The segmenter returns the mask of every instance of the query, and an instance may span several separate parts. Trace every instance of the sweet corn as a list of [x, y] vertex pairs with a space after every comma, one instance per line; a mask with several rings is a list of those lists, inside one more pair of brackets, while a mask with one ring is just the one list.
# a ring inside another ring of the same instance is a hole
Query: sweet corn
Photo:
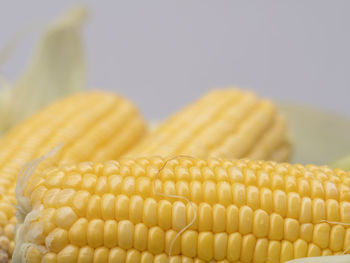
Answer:
[[350, 243], [350, 173], [325, 167], [294, 165], [269, 161], [202, 159], [180, 157], [168, 160], [158, 157], [127, 159], [102, 163], [87, 162], [68, 166], [52, 167], [23, 179], [28, 182], [21, 185], [19, 209], [19, 222], [16, 233], [15, 262], [25, 263], [102, 262], [210, 262], [284, 262], [295, 258], [339, 254], [349, 251]]
[[290, 151], [285, 120], [270, 101], [258, 98], [255, 94], [232, 88], [215, 90], [209, 93], [194, 103], [172, 116], [147, 136], [126, 155], [131, 157], [140, 156], [151, 156], [155, 155], [166, 156], [188, 155], [200, 158], [214, 157], [223, 158], [245, 158], [284, 161], [288, 159]]
[[4, 262], [11, 257], [14, 246], [13, 242], [15, 218], [15, 209], [11, 204], [16, 202], [15, 197], [15, 186], [17, 175], [21, 167], [31, 160], [38, 157], [63, 142], [62, 147], [55, 157], [55, 162], [63, 161], [106, 160], [116, 158], [122, 154], [141, 138], [144, 132], [144, 122], [133, 105], [125, 99], [111, 94], [97, 93], [81, 93], [61, 100], [41, 111], [7, 134], [0, 142], [0, 245], [0, 262]]

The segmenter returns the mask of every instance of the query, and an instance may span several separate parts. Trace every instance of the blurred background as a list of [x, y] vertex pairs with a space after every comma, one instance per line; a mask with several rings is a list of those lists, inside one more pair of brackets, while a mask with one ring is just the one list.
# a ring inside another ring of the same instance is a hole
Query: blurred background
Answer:
[[[90, 16], [83, 32], [89, 87], [100, 88], [119, 92], [128, 97], [138, 104], [145, 116], [150, 119], [161, 119], [198, 97], [211, 88], [233, 84], [254, 90], [261, 95], [284, 101], [291, 101], [315, 106], [332, 111], [348, 118], [350, 114], [349, 100], [350, 94], [350, 37], [349, 32], [350, 18], [349, 14], [350, 0], [324, 1], [320, 0], [284, 1], [180, 0], [174, 1], [154, 0], [138, 1], [86, 1], [82, 2], [90, 9]], [[39, 34], [46, 24], [76, 2], [67, 0], [55, 1], [7, 1], [2, 3], [3, 8], [0, 12], [0, 48], [6, 44], [16, 33], [30, 28], [30, 32], [19, 43], [10, 58], [0, 68], [0, 72], [12, 81], [18, 77], [24, 69]]]

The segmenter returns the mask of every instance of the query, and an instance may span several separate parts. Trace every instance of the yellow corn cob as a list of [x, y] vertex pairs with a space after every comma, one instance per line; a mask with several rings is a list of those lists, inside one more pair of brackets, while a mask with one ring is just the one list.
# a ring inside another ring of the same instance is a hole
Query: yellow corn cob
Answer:
[[53, 167], [22, 180], [29, 183], [19, 184], [20, 211], [27, 211], [19, 214], [19, 223], [16, 234], [15, 262], [24, 263], [127, 262], [207, 262], [211, 261], [226, 262], [282, 262], [301, 257], [340, 254], [350, 248], [350, 173], [325, 167], [280, 164], [270, 161], [199, 159], [181, 157], [167, 161], [159, 157], [147, 158], [125, 159], [103, 163], [87, 162], [69, 166]]
[[288, 158], [290, 150], [287, 134], [285, 120], [270, 101], [261, 99], [257, 97], [251, 92], [246, 92], [231, 88], [231, 89], [214, 90], [176, 114], [167, 120], [147, 136], [126, 155], [131, 157], [140, 156], [151, 156], [155, 155], [166, 156], [175, 156], [184, 154], [201, 158], [213, 157], [226, 158], [231, 158], [272, 159], [278, 161], [284, 161]]
[[144, 122], [133, 105], [125, 99], [111, 94], [97, 93], [85, 93], [75, 95], [59, 101], [38, 113], [10, 132], [0, 142], [0, 262], [5, 262], [11, 255], [13, 248], [14, 225], [15, 219], [14, 214], [15, 210], [11, 203], [15, 203], [15, 186], [17, 175], [21, 167], [29, 161], [43, 154], [63, 142], [62, 148], [55, 157], [55, 162], [67, 160], [74, 162], [88, 160], [107, 160], [116, 158], [122, 154], [141, 138], [144, 132]]

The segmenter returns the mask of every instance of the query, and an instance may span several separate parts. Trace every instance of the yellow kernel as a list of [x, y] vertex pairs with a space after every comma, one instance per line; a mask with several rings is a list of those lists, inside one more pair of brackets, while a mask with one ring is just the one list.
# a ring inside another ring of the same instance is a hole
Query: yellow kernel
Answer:
[[124, 249], [128, 249], [132, 247], [133, 243], [134, 230], [134, 226], [131, 222], [127, 220], [123, 220], [118, 223], [118, 246]]
[[327, 220], [337, 222], [340, 220], [339, 207], [339, 203], [335, 200], [330, 199], [326, 201], [326, 202]]
[[242, 240], [241, 253], [240, 259], [244, 262], [251, 262], [252, 258], [253, 258], [253, 254], [256, 244], [256, 237], [252, 234], [247, 235], [243, 236]]
[[245, 185], [236, 183], [234, 185], [233, 183], [232, 190], [233, 198], [233, 202], [236, 206], [240, 207], [246, 204], [246, 200]]
[[60, 251], [57, 255], [57, 263], [73, 263], [77, 262], [79, 252], [77, 247], [76, 246], [68, 245]]
[[172, 211], [172, 228], [176, 231], [181, 231], [186, 225], [186, 207], [183, 202], [177, 201], [173, 204]]
[[198, 248], [197, 246], [198, 256], [199, 258], [207, 261], [211, 260], [213, 257], [213, 247], [214, 237], [212, 232], [200, 232], [198, 236]]
[[301, 208], [301, 201], [300, 197], [297, 193], [289, 192], [288, 195], [288, 208], [287, 217], [297, 219], [299, 218], [299, 216]]
[[48, 234], [45, 240], [45, 244], [47, 248], [48, 248], [52, 251], [57, 253], [58, 252], [65, 247], [68, 243], [68, 234], [66, 230], [59, 228], [55, 228], [53, 231]]
[[318, 224], [314, 225], [313, 238], [313, 243], [315, 243], [318, 247], [323, 248], [327, 248], [329, 243], [330, 226], [326, 223], [320, 223], [322, 224]]
[[125, 262], [128, 263], [139, 263], [141, 258], [141, 256], [140, 252], [134, 249], [129, 249], [131, 250], [128, 250], [126, 254], [126, 258]]
[[146, 226], [150, 227], [158, 225], [157, 224], [157, 204], [155, 200], [151, 198], [147, 198], [144, 202], [143, 213], [143, 222], [144, 222]]
[[253, 231], [254, 235], [258, 238], [265, 237], [268, 235], [269, 229], [269, 218], [268, 213], [260, 209], [254, 212], [254, 216]]
[[165, 235], [164, 231], [159, 227], [157, 226], [149, 229], [148, 238], [148, 249], [151, 253], [155, 254], [160, 253], [164, 251]]
[[87, 242], [89, 246], [96, 248], [103, 245], [104, 241], [103, 232], [104, 234], [104, 222], [100, 219], [94, 219], [90, 221], [87, 228]]
[[42, 261], [42, 263], [56, 263], [57, 261], [57, 255], [54, 253], [47, 253], [43, 256]]
[[270, 215], [270, 219], [269, 236], [268, 234], [269, 239], [274, 240], [282, 240], [283, 236], [284, 225], [284, 221], [281, 215], [274, 213]]
[[324, 220], [326, 219], [325, 203], [324, 200], [317, 198], [313, 200], [313, 223], [315, 224], [319, 223]]
[[294, 256], [295, 258], [299, 258], [306, 257], [308, 248], [308, 244], [305, 240], [301, 239], [298, 239], [298, 240], [294, 242]]
[[227, 259], [231, 261], [236, 261], [240, 258], [242, 243], [242, 237], [240, 233], [233, 233], [228, 236]]
[[115, 199], [114, 195], [110, 194], [104, 194], [102, 197], [102, 206], [101, 204], [102, 212], [102, 218], [105, 220], [114, 219], [115, 217]]
[[228, 237], [227, 233], [216, 233], [214, 237], [214, 256], [215, 260], [220, 260], [225, 259], [227, 253], [227, 249]]
[[220, 181], [217, 186], [218, 188], [217, 195], [218, 193], [218, 199], [219, 203], [225, 206], [232, 204], [232, 196], [231, 187], [229, 183], [222, 181]]
[[191, 258], [195, 257], [197, 252], [198, 234], [196, 231], [188, 230], [189, 231], [185, 231], [181, 236], [181, 251], [183, 255]]
[[287, 198], [285, 192], [284, 192], [280, 190], [276, 190], [273, 192], [274, 210], [275, 212], [283, 217], [285, 217], [287, 214]]
[[87, 205], [89, 202], [90, 197], [91, 195], [89, 192], [85, 191], [79, 191], [75, 193], [75, 194], [72, 201], [72, 206], [73, 210], [77, 213], [77, 215], [81, 217], [85, 217], [87, 214]]
[[306, 223], [308, 224], [302, 224], [300, 227], [300, 238], [301, 238], [308, 242], [312, 242], [311, 241], [313, 237], [313, 229], [314, 225], [310, 223]]
[[281, 262], [286, 262], [284, 261], [292, 260], [294, 257], [294, 251], [293, 244], [291, 242], [284, 240], [281, 243], [281, 251], [280, 258]]
[[148, 245], [148, 228], [143, 224], [140, 223], [135, 225], [134, 236], [134, 248], [136, 248], [138, 250], [142, 251], [146, 249]]
[[201, 232], [208, 231], [212, 231], [212, 220], [213, 218], [212, 213], [212, 208], [209, 204], [205, 203], [201, 203], [198, 208], [198, 230]]
[[70, 243], [77, 246], [82, 246], [87, 244], [87, 237], [86, 235], [88, 227], [88, 223], [87, 219], [83, 218], [80, 218], [75, 222], [68, 232], [69, 236]]
[[340, 212], [341, 222], [348, 223], [350, 223], [350, 203], [348, 202], [341, 202], [340, 205]]
[[142, 221], [143, 203], [143, 199], [139, 196], [135, 195], [130, 198], [129, 216], [131, 221], [135, 224], [139, 223]]
[[[176, 255], [180, 254], [181, 250], [181, 238], [179, 237], [176, 238], [177, 232], [173, 230], [167, 230], [165, 234], [165, 251], [167, 254], [171, 253], [171, 255]], [[197, 246], [197, 242], [193, 245]], [[170, 247], [172, 244], [171, 250], [170, 252]], [[184, 233], [185, 234], [187, 231]]]
[[271, 213], [273, 212], [273, 201], [272, 194], [271, 190], [266, 188], [262, 188], [260, 192], [260, 197], [261, 209], [265, 211], [270, 214]]
[[268, 258], [267, 262], [280, 262], [281, 247], [281, 243], [279, 241], [275, 241], [273, 240], [269, 242], [267, 253], [267, 258]]
[[226, 228], [226, 210], [224, 206], [220, 204], [215, 204], [213, 207], [213, 232], [217, 233], [222, 232], [224, 232]]
[[292, 241], [296, 241], [299, 236], [299, 223], [297, 220], [289, 218], [286, 218], [284, 224], [284, 236], [286, 240], [294, 242]]
[[268, 248], [269, 243], [268, 239], [264, 238], [262, 238], [257, 240], [254, 252], [253, 262], [260, 263], [260, 262], [262, 263], [266, 261]]
[[55, 218], [56, 224], [59, 227], [67, 229], [76, 221], [78, 217], [77, 216], [71, 207], [67, 206], [63, 206], [65, 207], [61, 207], [56, 210]]
[[246, 195], [247, 201], [247, 205], [253, 209], [254, 210], [258, 209], [260, 207], [259, 192], [258, 188], [255, 186], [248, 186], [247, 189], [247, 197]]
[[126, 251], [118, 247], [111, 249], [109, 255], [108, 263], [124, 263], [126, 258]]
[[226, 208], [226, 216], [227, 216], [226, 220], [227, 224], [226, 225], [228, 234], [229, 233], [233, 233], [237, 231], [238, 230], [239, 216], [239, 208], [238, 210], [237, 206], [231, 205]]
[[334, 225], [336, 226], [333, 226], [330, 232], [330, 236], [329, 247], [332, 251], [340, 251], [343, 247], [345, 234], [345, 230], [343, 226], [339, 225]]
[[116, 220], [118, 221], [125, 220], [129, 218], [129, 199], [127, 196], [123, 195], [118, 195], [115, 200], [115, 212]]
[[116, 246], [117, 246], [118, 242], [118, 238], [117, 240], [118, 234], [118, 229], [117, 222], [114, 220], [106, 220], [104, 224], [104, 245], [108, 248], [112, 248]]
[[108, 261], [109, 251], [107, 248], [103, 247], [98, 247], [100, 248], [95, 249], [93, 262], [96, 263], [104, 263]]
[[92, 195], [88, 201], [87, 212], [86, 216], [88, 220], [94, 219], [97, 218], [101, 218], [101, 197], [97, 195]]
[[252, 232], [253, 218], [253, 212], [251, 208], [247, 206], [244, 206], [240, 208], [239, 215], [239, 232], [243, 235], [247, 234]]
[[321, 255], [321, 249], [316, 245], [312, 243], [310, 243], [308, 248], [307, 257], [316, 257]]

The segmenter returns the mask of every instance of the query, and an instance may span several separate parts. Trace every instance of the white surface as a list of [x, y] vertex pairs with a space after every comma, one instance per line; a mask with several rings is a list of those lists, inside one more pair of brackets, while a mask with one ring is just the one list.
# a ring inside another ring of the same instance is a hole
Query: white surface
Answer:
[[[262, 95], [278, 99], [285, 99], [318, 106], [350, 117], [350, 108], [348, 104], [350, 93], [350, 37], [349, 33], [350, 17], [350, 1], [323, 1], [319, 0], [285, 1], [182, 0], [172, 1], [157, 0], [117, 1], [92, 1], [84, 1], [91, 9], [91, 19], [85, 30], [86, 49], [90, 72], [89, 83], [93, 86], [118, 91], [135, 101], [148, 118], [160, 119], [196, 98], [209, 89], [217, 86], [236, 84], [256, 91]], [[11, 37], [28, 23], [39, 22], [44, 24], [75, 2], [66, 0], [56, 1], [1, 1], [0, 18], [0, 48]], [[11, 80], [21, 71], [32, 47], [35, 33], [24, 44], [19, 46], [11, 60], [0, 68], [0, 73], [6, 74]]]

